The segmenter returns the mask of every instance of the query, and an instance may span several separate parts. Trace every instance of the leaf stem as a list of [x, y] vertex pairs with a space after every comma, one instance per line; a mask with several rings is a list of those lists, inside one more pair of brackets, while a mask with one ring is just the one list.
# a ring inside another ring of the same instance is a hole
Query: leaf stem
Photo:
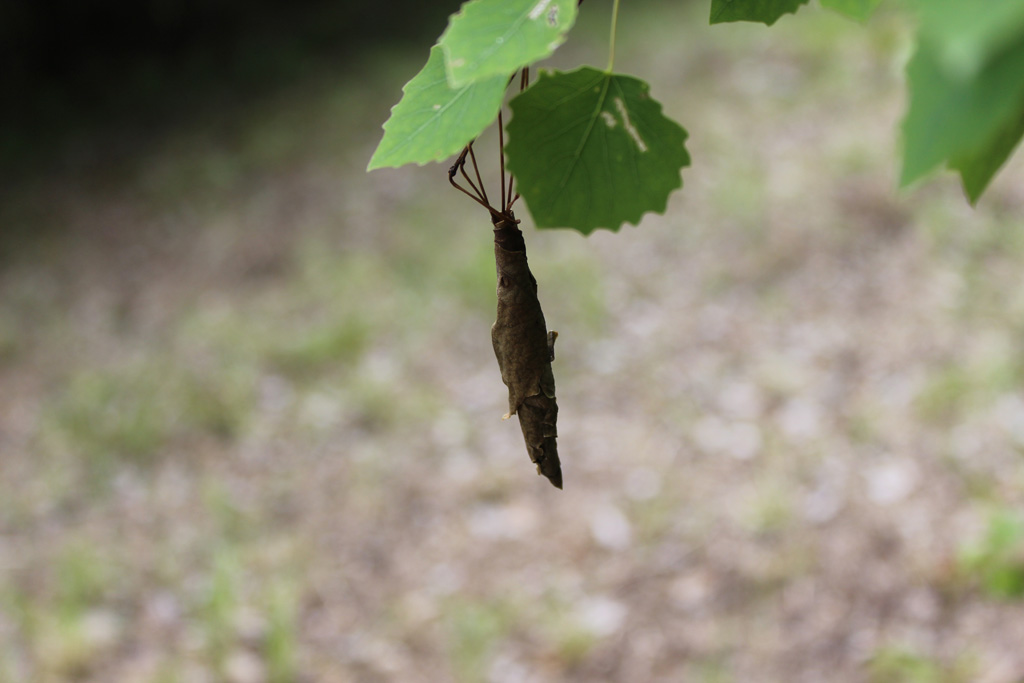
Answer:
[[499, 108], [498, 117], [499, 149], [500, 153], [501, 195], [501, 210], [505, 210], [506, 195], [505, 194], [505, 166], [502, 111]]
[[472, 141], [468, 144], [468, 148], [478, 183], [480, 187], [480, 193], [485, 202], [489, 205], [489, 201], [484, 184], [482, 180], [473, 148], [473, 143]]
[[617, 19], [619, 7], [619, 0], [614, 0], [611, 23], [609, 50], [609, 56], [607, 72], [611, 73], [613, 71], [615, 56], [616, 33], [617, 27]]

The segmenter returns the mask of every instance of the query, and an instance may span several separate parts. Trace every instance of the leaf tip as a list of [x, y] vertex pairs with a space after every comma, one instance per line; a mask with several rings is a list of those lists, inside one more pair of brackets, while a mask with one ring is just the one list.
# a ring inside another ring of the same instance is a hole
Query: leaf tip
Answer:
[[923, 165], [914, 161], [909, 154], [905, 154], [901, 168], [898, 185], [901, 189], [906, 188], [922, 178], [936, 165], [934, 163], [929, 166]]
[[366, 172], [368, 173], [374, 170], [384, 167], [384, 164], [380, 161], [378, 151], [379, 153], [379, 146], [378, 148], [371, 157], [367, 164], [366, 168]]
[[961, 185], [965, 196], [969, 205], [975, 209], [988, 184], [987, 181], [980, 183], [974, 182], [961, 172]]

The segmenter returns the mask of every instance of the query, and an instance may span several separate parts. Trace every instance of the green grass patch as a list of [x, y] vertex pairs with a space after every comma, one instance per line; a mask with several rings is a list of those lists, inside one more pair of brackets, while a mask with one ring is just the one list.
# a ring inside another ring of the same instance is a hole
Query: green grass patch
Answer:
[[314, 378], [333, 366], [352, 364], [369, 348], [373, 335], [373, 324], [362, 314], [356, 313], [304, 329], [294, 330], [268, 349], [266, 355], [271, 367], [293, 379], [300, 380]]
[[235, 440], [243, 431], [255, 403], [254, 374], [246, 367], [229, 365], [210, 375], [204, 375], [197, 371], [185, 371], [180, 379], [179, 393], [171, 398], [179, 404], [181, 418], [178, 429], [182, 432], [198, 433], [216, 437], [226, 441]]
[[463, 683], [470, 683], [487, 680], [488, 666], [500, 641], [507, 636], [515, 621], [515, 613], [511, 606], [503, 601], [484, 601], [454, 600], [444, 605], [442, 618], [447, 628], [449, 658], [457, 680]]
[[213, 669], [223, 674], [223, 668], [228, 654], [236, 639], [234, 618], [241, 603], [242, 574], [243, 570], [241, 561], [234, 549], [226, 547], [217, 549], [214, 553], [206, 587], [199, 601], [197, 615], [203, 630], [205, 655]]
[[1016, 390], [1024, 379], [1024, 368], [1018, 358], [1019, 352], [1009, 344], [998, 343], [988, 347], [980, 346], [972, 356], [961, 362], [954, 362], [938, 369], [929, 376], [924, 387], [915, 398], [915, 408], [921, 417], [931, 422], [944, 424], [952, 421], [966, 412], [977, 409], [1005, 392]]
[[157, 356], [143, 361], [106, 369], [88, 369], [77, 372], [70, 378], [63, 392], [51, 400], [40, 430], [40, 438], [50, 449], [71, 457], [75, 467], [80, 468], [90, 485], [101, 485], [121, 466], [147, 467], [155, 463], [161, 453], [173, 440], [202, 437], [232, 440], [241, 432], [254, 404], [254, 381], [230, 368], [207, 374], [178, 364], [174, 359]]
[[915, 407], [922, 417], [933, 422], [944, 422], [959, 414], [962, 406], [970, 399], [973, 386], [973, 379], [963, 366], [952, 365], [939, 370], [930, 377], [925, 387], [915, 399]]
[[564, 605], [561, 609], [548, 610], [542, 622], [542, 628], [559, 661], [564, 667], [571, 669], [580, 665], [600, 642], [600, 637], [591, 629], [580, 623], [579, 619], [567, 613]]
[[728, 662], [728, 658], [724, 655], [719, 655], [706, 658], [696, 663], [693, 668], [695, 669], [695, 680], [701, 683], [729, 683], [734, 680], [729, 671]]
[[868, 662], [869, 683], [968, 683], [976, 679], [977, 671], [971, 658], [962, 656], [950, 664], [916, 653], [904, 647], [888, 645], [877, 650]]
[[[105, 626], [96, 621], [110, 619], [109, 613], [99, 609], [108, 598], [117, 580], [116, 569], [108, 555], [84, 541], [73, 541], [59, 550], [44, 575], [44, 591], [34, 595], [29, 590], [5, 590], [0, 604], [14, 620], [16, 631], [23, 639], [24, 651], [28, 658], [29, 670], [40, 676], [39, 680], [76, 680], [86, 675], [95, 662], [112, 643], [107, 629], [117, 629], [115, 622]], [[3, 662], [4, 651], [0, 647], [0, 681], [4, 681]]]
[[288, 582], [279, 581], [269, 587], [264, 598], [268, 625], [265, 646], [265, 659], [267, 666], [269, 683], [291, 683], [298, 680], [298, 650], [299, 646], [297, 589]]
[[65, 393], [61, 396], [53, 418], [54, 429], [64, 436], [69, 448], [79, 454], [89, 468], [107, 473], [114, 462], [124, 460], [139, 464], [148, 462], [163, 445], [172, 432], [172, 422], [167, 410], [167, 387], [155, 371], [119, 369], [114, 371], [84, 370], [72, 378]]
[[778, 534], [784, 532], [794, 520], [793, 499], [793, 491], [783, 483], [762, 485], [758, 488], [744, 518], [744, 522], [748, 529], [754, 533], [764, 535]]
[[108, 556], [100, 552], [95, 546], [81, 542], [72, 544], [63, 549], [57, 560], [55, 567], [55, 607], [59, 612], [70, 615], [76, 615], [101, 601], [116, 579], [116, 572]]
[[212, 522], [214, 531], [212, 535], [222, 545], [238, 543], [250, 540], [257, 540], [259, 533], [259, 522], [236, 503], [229, 490], [217, 479], [208, 478], [202, 482], [202, 499], [207, 512], [206, 518]]
[[291, 543], [281, 544], [280, 534], [268, 538], [268, 523], [239, 504], [228, 489], [213, 478], [203, 482], [202, 501], [209, 523], [204, 530], [205, 550], [198, 567], [190, 567], [187, 571], [201, 577], [198, 587], [187, 599], [189, 620], [196, 625], [201, 638], [200, 656], [205, 667], [224, 678], [231, 656], [243, 649], [259, 654], [267, 683], [291, 683], [299, 678], [299, 613], [301, 586], [297, 579], [297, 567], [290, 553]]
[[991, 514], [984, 536], [966, 544], [959, 550], [958, 567], [960, 574], [972, 583], [976, 582], [984, 593], [990, 597], [1003, 600], [1018, 600], [1024, 597], [1024, 514], [1007, 510], [1001, 510]]

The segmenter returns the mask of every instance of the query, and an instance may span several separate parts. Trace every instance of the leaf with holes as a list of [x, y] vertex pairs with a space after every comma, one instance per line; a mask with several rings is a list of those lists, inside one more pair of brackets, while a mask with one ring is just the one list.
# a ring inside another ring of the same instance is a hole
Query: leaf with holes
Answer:
[[687, 135], [683, 128], [663, 115], [661, 105], [649, 96], [649, 85], [635, 78], [584, 67], [571, 72], [542, 72], [538, 81], [510, 102], [514, 117], [508, 125], [507, 164], [517, 179], [517, 189], [525, 200], [538, 227], [571, 227], [588, 234], [597, 228], [618, 229], [625, 221], [636, 225], [646, 211], [664, 212], [669, 194], [682, 185], [680, 170], [691, 161], [684, 145]]
[[444, 50], [448, 79], [453, 88], [498, 75], [508, 77], [522, 67], [550, 56], [561, 43], [575, 22], [577, 11], [577, 0], [471, 0], [454, 16], [439, 42]]
[[507, 83], [507, 76], [498, 76], [456, 89], [449, 87], [444, 69], [442, 49], [434, 45], [427, 63], [421, 71], [403, 87], [403, 97], [392, 109], [391, 116], [384, 125], [384, 135], [369, 163], [368, 170], [385, 167], [397, 167], [410, 163], [423, 164], [444, 159], [458, 152], [496, 119]]
[[796, 13], [801, 5], [807, 4], [808, 0], [712, 0], [710, 19], [711, 24], [742, 21], [760, 22], [770, 26], [776, 22], [785, 13]]

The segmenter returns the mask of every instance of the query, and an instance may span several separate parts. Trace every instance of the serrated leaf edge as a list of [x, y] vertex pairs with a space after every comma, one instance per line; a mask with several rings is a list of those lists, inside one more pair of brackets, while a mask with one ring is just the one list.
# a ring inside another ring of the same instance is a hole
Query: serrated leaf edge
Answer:
[[[450, 18], [448, 26], [438, 40], [438, 44], [442, 49], [444, 56], [446, 76], [450, 87], [455, 88], [474, 83], [496, 76], [497, 73], [479, 75], [473, 79], [460, 84], [451, 68], [453, 60], [451, 47], [445, 40], [452, 29], [457, 18], [464, 15], [466, 7], [473, 2], [467, 2]], [[514, 72], [526, 65], [548, 58], [560, 46], [565, 42], [568, 34], [575, 22], [576, 15], [574, 7], [574, 12], [572, 21], [558, 37], [548, 45], [549, 49], [546, 53], [535, 58], [521, 63], [510, 71]], [[524, 22], [530, 14], [526, 14], [517, 19], [505, 33], [501, 36], [502, 42], [495, 45], [503, 44]], [[477, 55], [477, 59], [482, 60], [494, 53], [499, 48], [496, 45], [482, 55]], [[545, 1], [539, 0], [538, 5]]]
[[[539, 229], [573, 229], [586, 236], [601, 228], [617, 233], [625, 223], [637, 227], [647, 213], [653, 213], [662, 216], [667, 209], [669, 197], [676, 191], [683, 187], [682, 170], [691, 164], [692, 158], [684, 144], [683, 148], [686, 159], [679, 167], [675, 182], [669, 189], [659, 207], [642, 210], [635, 216], [627, 216], [617, 226], [596, 224], [586, 227], [543, 223], [534, 216], [535, 225]], [[576, 165], [581, 157], [581, 153], [596, 121], [600, 116], [609, 86], [614, 78], [618, 77], [634, 79], [641, 83], [645, 91], [649, 91], [649, 84], [626, 74], [618, 74], [585, 66], [566, 72], [549, 69], [541, 69], [538, 74], [538, 84], [542, 78], [551, 78], [583, 69], [591, 69], [597, 72], [605, 84], [590, 126], [580, 145], [574, 154], [573, 165], [559, 185], [559, 192], [563, 191]], [[651, 98], [656, 113], [679, 128], [682, 133], [684, 143], [690, 135], [685, 128], [673, 119], [664, 115], [664, 107], [660, 101]], [[575, 96], [580, 91], [567, 97]]]
[[[408, 86], [418, 76], [420, 71], [402, 87], [402, 97], [390, 109], [389, 118], [380, 126], [384, 133], [367, 166], [367, 172], [381, 168], [396, 168], [413, 163], [419, 166], [437, 162], [454, 154], [479, 133], [467, 136], [464, 142], [451, 152], [442, 152], [430, 159], [424, 161], [410, 160], [399, 164], [387, 163], [375, 163], [388, 130], [388, 126], [393, 121], [395, 109], [399, 107], [408, 93]], [[451, 87], [445, 77], [445, 82], [451, 90], [458, 90], [457, 94], [446, 104], [436, 111], [435, 115], [410, 134], [402, 144], [408, 144], [419, 133], [460, 99], [471, 87], [480, 81], [476, 81], [457, 89]], [[499, 99], [493, 116], [484, 127], [485, 130], [494, 121], [501, 106], [501, 100]], [[436, 85], [436, 81], [422, 87], [423, 91]], [[440, 45], [436, 44], [431, 50]], [[401, 149], [400, 145], [394, 149]]]

